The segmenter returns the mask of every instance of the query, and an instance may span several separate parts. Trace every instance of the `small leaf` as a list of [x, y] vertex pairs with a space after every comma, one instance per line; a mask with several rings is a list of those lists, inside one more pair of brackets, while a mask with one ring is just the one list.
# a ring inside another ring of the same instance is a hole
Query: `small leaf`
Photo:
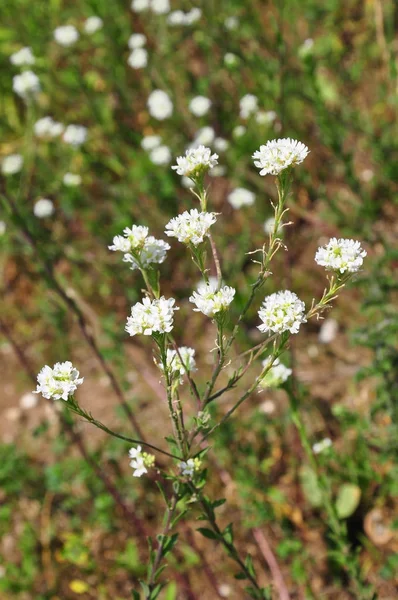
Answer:
[[233, 525], [231, 522], [225, 529], [223, 532], [223, 536], [226, 541], [230, 544], [233, 544], [233, 528], [232, 530]]
[[300, 479], [304, 494], [309, 503], [314, 507], [320, 507], [322, 504], [322, 491], [318, 483], [317, 477], [314, 471], [307, 465], [303, 465], [300, 470]]
[[205, 528], [198, 528], [197, 531], [198, 531], [205, 537], [210, 539], [217, 540], [219, 539], [219, 537], [216, 533], [209, 529]]
[[359, 504], [361, 496], [361, 489], [357, 485], [348, 483], [342, 485], [339, 490], [338, 493], [335, 506], [339, 518], [343, 519], [348, 517], [354, 513]]

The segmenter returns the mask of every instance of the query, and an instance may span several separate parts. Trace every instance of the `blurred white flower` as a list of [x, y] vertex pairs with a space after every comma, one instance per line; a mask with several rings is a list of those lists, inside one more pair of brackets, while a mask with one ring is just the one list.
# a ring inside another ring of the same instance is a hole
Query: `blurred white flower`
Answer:
[[21, 154], [12, 154], [5, 157], [2, 161], [1, 167], [1, 171], [3, 175], [10, 175], [18, 173], [22, 169], [24, 160]]
[[366, 183], [371, 181], [374, 177], [374, 171], [371, 169], [365, 169], [360, 173], [360, 177], [362, 181], [366, 182]]
[[332, 446], [332, 442], [330, 438], [325, 438], [319, 442], [315, 443], [312, 448], [314, 453], [318, 454], [331, 447]]
[[201, 18], [202, 14], [202, 10], [196, 7], [193, 7], [192, 9], [185, 14], [185, 25], [191, 25], [193, 24]]
[[53, 33], [55, 41], [60, 45], [64, 47], [69, 47], [75, 43], [76, 43], [79, 38], [79, 33], [76, 28], [72, 25], [66, 25], [64, 26], [60, 26], [55, 29]]
[[36, 74], [29, 70], [27, 70], [20, 74], [13, 77], [13, 89], [15, 93], [24, 99], [28, 99], [39, 92], [41, 88], [39, 79]]
[[162, 90], [155, 90], [148, 96], [147, 104], [150, 115], [154, 118], [158, 120], [163, 120], [170, 117], [173, 112], [173, 104], [170, 98], [167, 93]]
[[363, 258], [367, 257], [367, 252], [361, 247], [360, 242], [350, 239], [340, 239], [332, 238], [326, 246], [318, 248], [315, 256], [315, 260], [319, 265], [324, 266], [327, 270], [336, 271], [342, 273], [354, 273], [359, 270], [363, 263]]
[[[292, 369], [288, 368], [284, 364], [280, 363], [279, 359], [276, 359], [269, 370], [260, 382], [260, 387], [265, 388], [276, 388], [280, 386], [287, 381], [287, 380], [292, 373]], [[272, 359], [268, 358], [262, 362], [263, 368], [267, 367]]]
[[130, 36], [130, 37], [128, 41], [128, 47], [132, 50], [145, 46], [146, 42], [146, 37], [144, 34], [140, 33], [135, 33]]
[[155, 14], [157, 14], [161, 15], [166, 14], [170, 12], [170, 5], [169, 0], [151, 0], [150, 5], [150, 7]]
[[[275, 217], [270, 217], [265, 221], [264, 226], [264, 232], [270, 235], [273, 233], [275, 224]], [[283, 225], [284, 224], [280, 223], [277, 233], [278, 237], [283, 235]]]
[[64, 126], [60, 123], [53, 120], [51, 116], [47, 116], [38, 120], [34, 125], [34, 131], [36, 136], [41, 138], [48, 137], [53, 138], [59, 136], [64, 131]]
[[138, 13], [141, 12], [148, 10], [150, 6], [150, 0], [132, 0], [131, 6], [131, 10]]
[[13, 65], [18, 66], [22, 66], [33, 65], [35, 62], [35, 58], [30, 47], [24, 47], [10, 56], [10, 61]]
[[75, 147], [79, 146], [85, 142], [87, 138], [88, 132], [86, 127], [79, 125], [72, 124], [67, 126], [64, 132], [63, 137], [64, 142]]
[[258, 312], [259, 317], [263, 323], [257, 327], [263, 333], [273, 332], [278, 333], [289, 331], [293, 334], [298, 333], [301, 324], [306, 322], [305, 311], [305, 304], [300, 300], [296, 294], [290, 291], [281, 291], [265, 297], [262, 306]]
[[148, 58], [148, 54], [146, 48], [135, 48], [130, 54], [127, 60], [128, 65], [132, 68], [137, 69], [143, 68], [147, 66]]
[[254, 204], [255, 200], [255, 194], [249, 190], [239, 187], [233, 190], [228, 196], [228, 201], [231, 206], [235, 209], [239, 209], [244, 206], [249, 206]]
[[207, 316], [212, 317], [219, 313], [227, 310], [235, 295], [235, 289], [229, 286], [223, 286], [220, 290], [216, 291], [212, 285], [207, 285], [198, 292], [194, 291], [188, 300], [198, 307], [192, 310], [197, 312], [201, 312]]
[[218, 161], [218, 154], [211, 154], [211, 149], [201, 145], [197, 148], [191, 148], [187, 150], [185, 156], [176, 157], [177, 165], [172, 166], [172, 169], [176, 171], [179, 175], [195, 178], [202, 175], [217, 165]]
[[232, 133], [235, 138], [239, 138], [243, 136], [246, 133], [247, 129], [243, 125], [239, 125], [234, 128]]
[[103, 21], [100, 17], [96, 16], [90, 16], [84, 23], [84, 29], [86, 33], [90, 35], [95, 33], [103, 27]]
[[5, 222], [4, 221], [0, 221], [0, 236], [3, 236], [5, 234], [7, 227]]
[[183, 176], [182, 175], [181, 181], [181, 185], [185, 188], [192, 188], [195, 186], [195, 182], [191, 179], [189, 177]]
[[334, 318], [329, 318], [322, 322], [318, 336], [319, 343], [327, 344], [334, 340], [337, 334], [338, 328], [338, 323]]
[[189, 105], [189, 109], [191, 113], [198, 117], [201, 117], [208, 113], [212, 103], [210, 99], [204, 96], [199, 95], [195, 97], [190, 101]]
[[227, 141], [226, 139], [219, 137], [217, 137], [214, 141], [214, 148], [219, 152], [224, 152], [228, 149], [229, 145], [228, 139]]
[[171, 237], [176, 237], [180, 242], [197, 246], [204, 241], [204, 239], [208, 234], [210, 228], [216, 221], [216, 217], [215, 213], [204, 212], [200, 212], [196, 209], [191, 209], [171, 219], [166, 225], [165, 234]]
[[235, 30], [238, 28], [239, 24], [239, 20], [238, 18], [234, 16], [229, 16], [231, 17], [227, 17], [224, 22], [224, 26], [229, 30]]
[[210, 146], [213, 142], [215, 138], [215, 132], [213, 128], [209, 126], [206, 126], [198, 130], [194, 139], [190, 146], [191, 148], [195, 148], [202, 145], [206, 146]]
[[145, 151], [149, 151], [154, 149], [161, 145], [162, 140], [160, 136], [156, 135], [150, 135], [144, 137], [141, 142], [141, 146]]
[[223, 165], [217, 165], [209, 171], [209, 176], [213, 177], [221, 177], [225, 175], [227, 171], [226, 167]]
[[44, 198], [40, 198], [35, 204], [33, 210], [34, 215], [38, 218], [44, 218], [48, 217], [52, 215], [54, 211], [54, 206], [51, 200]]
[[69, 187], [75, 187], [80, 185], [82, 181], [82, 179], [80, 175], [67, 172], [68, 173], [65, 173], [63, 177], [63, 184]]
[[179, 462], [179, 466], [181, 475], [191, 479], [193, 478], [195, 471], [199, 471], [201, 464], [201, 462], [199, 458], [191, 458], [186, 461]]
[[185, 23], [185, 13], [181, 10], [177, 10], [172, 12], [168, 15], [167, 20], [168, 24], [175, 26], [184, 25]]
[[34, 393], [30, 392], [31, 393], [26, 393], [21, 396], [19, 403], [20, 407], [24, 410], [29, 410], [37, 406], [38, 402], [38, 398], [37, 397]]
[[314, 45], [314, 40], [311, 38], [307, 38], [299, 48], [298, 50], [298, 54], [300, 58], [305, 58], [311, 54], [312, 54], [313, 49]]
[[37, 377], [38, 384], [34, 393], [41, 393], [44, 398], [57, 400], [60, 399], [67, 401], [69, 396], [73, 395], [79, 385], [83, 383], [84, 378], [79, 378], [79, 372], [70, 361], [61, 363], [57, 363], [51, 368], [47, 365], [42, 368]]
[[274, 122], [277, 117], [277, 115], [275, 111], [258, 111], [255, 116], [255, 119], [258, 124], [270, 124]]
[[298, 141], [287, 138], [268, 141], [265, 145], [260, 146], [260, 149], [253, 154], [254, 162], [255, 166], [259, 168], [262, 176], [269, 174], [273, 175], [277, 175], [285, 169], [294, 166], [303, 162], [309, 152], [308, 147]]
[[238, 58], [236, 55], [230, 52], [227, 52], [224, 56], [224, 63], [228, 66], [233, 66], [237, 64], [239, 59]]
[[131, 309], [131, 316], [127, 318], [126, 330], [131, 337], [137, 334], [150, 335], [154, 333], [169, 333], [173, 328], [174, 311], [179, 310], [179, 308], [174, 306], [176, 301], [172, 298], [167, 300], [163, 296], [159, 299], [151, 300], [147, 297], [143, 299], [142, 303], [138, 302]]
[[162, 145], [155, 148], [151, 151], [149, 156], [152, 163], [156, 165], [166, 165], [171, 162], [172, 156], [170, 149], [166, 145]]
[[246, 119], [250, 117], [253, 113], [257, 112], [258, 108], [258, 98], [252, 94], [247, 94], [241, 98], [240, 103], [240, 118]]

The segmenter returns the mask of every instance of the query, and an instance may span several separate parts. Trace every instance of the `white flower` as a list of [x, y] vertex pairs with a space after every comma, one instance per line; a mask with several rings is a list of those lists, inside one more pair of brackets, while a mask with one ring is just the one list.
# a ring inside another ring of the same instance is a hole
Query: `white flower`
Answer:
[[258, 124], [269, 124], [275, 121], [277, 115], [275, 111], [258, 111], [255, 116], [255, 119]]
[[33, 210], [34, 215], [38, 218], [44, 218], [48, 217], [52, 215], [54, 211], [54, 206], [52, 201], [48, 199], [42, 198], [35, 203]]
[[209, 230], [212, 224], [216, 223], [216, 213], [200, 212], [196, 209], [192, 209], [173, 218], [167, 223], [165, 232], [168, 236], [177, 238], [180, 242], [197, 246], [204, 241], [204, 237], [208, 235]]
[[186, 151], [185, 157], [176, 157], [177, 165], [171, 167], [179, 174], [188, 177], [194, 178], [206, 172], [218, 164], [218, 154], [211, 154], [211, 149], [201, 145], [197, 148], [191, 148]]
[[5, 234], [7, 227], [5, 222], [4, 221], [0, 221], [0, 236], [3, 236]]
[[190, 101], [189, 105], [189, 109], [192, 114], [198, 117], [201, 117], [208, 113], [212, 103], [210, 99], [204, 96], [199, 95], [195, 97]]
[[243, 125], [239, 125], [234, 128], [232, 133], [235, 138], [239, 138], [243, 136], [246, 133], [247, 129]]
[[268, 141], [266, 145], [260, 146], [260, 149], [253, 154], [254, 162], [255, 166], [260, 169], [260, 175], [264, 176], [268, 174], [277, 175], [286, 168], [302, 163], [309, 152], [308, 147], [302, 143], [289, 138], [284, 138], [275, 140]]
[[126, 330], [131, 337], [137, 334], [151, 335], [154, 333], [169, 333], [173, 328], [173, 322], [174, 312], [180, 308], [174, 306], [175, 302], [174, 298], [166, 299], [163, 297], [151, 301], [147, 296], [141, 302], [136, 303], [131, 309], [131, 316], [127, 318]]
[[[170, 248], [170, 245], [162, 240], [159, 240], [150, 235], [145, 241], [143, 247], [137, 253], [137, 251], [132, 254], [128, 251], [127, 252], [121, 248], [118, 248], [126, 253], [123, 258], [124, 261], [131, 263], [131, 269], [133, 270], [141, 268], [146, 268], [155, 263], [159, 264], [163, 263]], [[124, 241], [125, 239], [120, 236], [116, 236]]]
[[133, 225], [131, 229], [126, 227], [123, 231], [124, 237], [119, 235], [114, 237], [112, 246], [108, 248], [113, 251], [121, 251], [125, 253], [135, 253], [141, 251], [145, 244], [149, 231], [148, 227]]
[[184, 12], [181, 10], [177, 10], [172, 12], [168, 15], [167, 20], [168, 24], [175, 26], [184, 25], [186, 16]]
[[240, 118], [246, 119], [250, 117], [253, 113], [257, 112], [258, 108], [258, 98], [252, 94], [247, 94], [241, 98], [240, 103]]
[[75, 187], [80, 185], [82, 180], [81, 176], [80, 175], [67, 172], [63, 177], [63, 184], [69, 187]]
[[325, 438], [319, 442], [315, 443], [312, 448], [314, 453], [318, 454], [331, 447], [332, 446], [332, 442], [330, 438]]
[[361, 247], [360, 242], [350, 239], [340, 239], [332, 238], [327, 245], [318, 249], [315, 256], [315, 260], [319, 265], [323, 266], [328, 270], [337, 271], [341, 273], [347, 272], [352, 273], [357, 272], [363, 264], [363, 259], [368, 253]]
[[228, 201], [234, 209], [238, 209], [244, 206], [249, 206], [254, 204], [255, 200], [255, 194], [249, 190], [244, 188], [238, 187], [231, 192], [228, 196]]
[[130, 465], [134, 470], [133, 477], [140, 477], [144, 474], [148, 472], [147, 468], [154, 466], [155, 462], [155, 457], [152, 455], [142, 451], [140, 444], [135, 448], [131, 448], [129, 451], [129, 455], [131, 459]]
[[145, 46], [146, 42], [146, 37], [144, 34], [140, 33], [135, 33], [130, 36], [130, 37], [128, 41], [128, 47], [132, 50]]
[[[196, 371], [195, 352], [194, 348], [184, 347], [179, 348], [180, 357], [176, 350], [168, 348], [167, 350], [166, 359], [167, 369], [172, 373], [178, 376], [181, 384], [183, 381], [183, 377], [186, 372], [191, 372]], [[163, 370], [163, 365], [159, 363], [160, 370]]]
[[63, 137], [64, 142], [73, 146], [76, 147], [82, 144], [86, 141], [87, 137], [87, 128], [83, 126], [79, 125], [72, 124], [67, 126], [64, 132]]
[[38, 120], [34, 125], [34, 131], [36, 136], [41, 138], [48, 137], [53, 138], [58, 136], [64, 131], [64, 126], [60, 123], [53, 120], [49, 115]]
[[33, 65], [35, 62], [35, 58], [30, 47], [24, 47], [10, 56], [10, 61], [13, 65], [18, 66], [22, 66]]
[[190, 146], [192, 148], [196, 148], [201, 145], [208, 146], [212, 144], [215, 138], [215, 132], [213, 128], [209, 126], [206, 126], [198, 130], [194, 139]]
[[149, 135], [151, 136], [146, 136], [142, 139], [141, 143], [141, 147], [146, 151], [150, 151], [156, 148], [161, 145], [161, 137], [157, 135]]
[[18, 173], [22, 168], [24, 161], [22, 155], [18, 154], [12, 154], [5, 157], [2, 161], [1, 167], [1, 171], [3, 175], [10, 175]]
[[338, 329], [338, 322], [332, 318], [327, 318], [323, 323], [321, 327], [318, 335], [318, 339], [320, 343], [327, 344], [331, 342], [336, 336]]
[[233, 16], [229, 16], [231, 17], [227, 17], [224, 22], [224, 26], [229, 30], [235, 30], [237, 29], [239, 25], [239, 21], [237, 17]]
[[27, 70], [20, 74], [13, 77], [13, 89], [15, 93], [24, 99], [27, 99], [32, 96], [39, 92], [41, 88], [39, 79], [36, 74], [29, 70]]
[[170, 5], [169, 0], [151, 0], [150, 6], [152, 10], [155, 14], [160, 14], [158, 15], [167, 14], [170, 10]]
[[148, 54], [146, 48], [135, 48], [130, 54], [127, 60], [128, 65], [132, 68], [137, 69], [143, 68], [147, 66], [148, 58]]
[[37, 377], [38, 384], [35, 393], [41, 393], [44, 398], [57, 400], [59, 399], [68, 400], [69, 396], [74, 394], [78, 386], [83, 383], [84, 378], [79, 378], [79, 372], [70, 361], [60, 363], [56, 363], [52, 369], [47, 365], [42, 368]]
[[158, 120], [163, 120], [170, 117], [173, 112], [173, 104], [169, 97], [167, 93], [162, 90], [154, 90], [148, 98], [147, 103], [148, 108], [150, 115], [154, 118]]
[[148, 10], [150, 6], [150, 0], [132, 0], [131, 6], [131, 10], [138, 13]]
[[214, 148], [219, 152], [224, 152], [228, 149], [229, 145], [229, 143], [226, 139], [219, 137], [217, 137], [214, 141]]
[[153, 164], [158, 165], [166, 165], [171, 162], [172, 156], [170, 149], [167, 146], [163, 145], [153, 149], [150, 153], [149, 157]]
[[200, 294], [205, 293], [210, 289], [212, 289], [215, 293], [218, 289], [218, 278], [215, 276], [211, 276], [208, 278], [208, 282], [204, 281], [203, 279], [198, 282], [196, 287], [196, 291], [200, 293]]
[[91, 16], [85, 21], [84, 25], [84, 29], [86, 33], [90, 35], [95, 33], [103, 27], [103, 21], [100, 17], [96, 16]]
[[[280, 363], [279, 359], [276, 359], [269, 370], [260, 382], [260, 386], [264, 388], [276, 388], [286, 382], [289, 377], [292, 373], [292, 369], [291, 369]], [[268, 358], [262, 362], [263, 367], [267, 367], [272, 359]]]
[[76, 28], [72, 25], [61, 26], [56, 28], [53, 33], [55, 41], [60, 45], [64, 47], [68, 47], [74, 44], [79, 38], [79, 34]]
[[192, 9], [185, 14], [185, 25], [191, 25], [193, 24], [201, 18], [202, 14], [202, 12], [200, 8], [194, 7]]
[[195, 464], [193, 459], [191, 458], [186, 461], [182, 461], [179, 465], [181, 474], [188, 477], [188, 478], [192, 478], [194, 474], [195, 468]]
[[235, 289], [231, 287], [227, 286], [222, 287], [219, 291], [215, 291], [213, 285], [207, 285], [206, 288], [202, 289], [198, 292], [193, 292], [192, 296], [188, 299], [198, 307], [193, 310], [197, 312], [201, 312], [207, 316], [212, 317], [218, 313], [226, 311], [233, 299], [235, 294]]
[[209, 176], [213, 177], [221, 177], [225, 175], [227, 171], [226, 167], [221, 165], [217, 165], [209, 172]]
[[315, 41], [311, 38], [307, 38], [299, 48], [298, 50], [298, 54], [301, 59], [305, 58], [311, 54], [313, 50], [314, 42]]
[[230, 52], [227, 52], [224, 56], [224, 63], [228, 66], [232, 66], [236, 65], [239, 59], [238, 58], [236, 55]]
[[305, 311], [305, 304], [300, 300], [296, 294], [290, 291], [281, 291], [266, 297], [258, 313], [260, 318], [263, 323], [257, 327], [263, 333], [271, 332], [278, 333], [289, 331], [292, 333], [298, 333], [301, 324], [306, 322]]

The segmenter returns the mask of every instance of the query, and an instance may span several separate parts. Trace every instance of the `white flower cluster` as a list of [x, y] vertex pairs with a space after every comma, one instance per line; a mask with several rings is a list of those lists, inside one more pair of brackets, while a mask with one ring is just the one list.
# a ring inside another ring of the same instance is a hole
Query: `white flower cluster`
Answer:
[[149, 152], [149, 157], [153, 164], [158, 165], [166, 165], [170, 163], [172, 158], [171, 152], [167, 145], [162, 144], [162, 138], [158, 135], [150, 135], [144, 137], [141, 142], [141, 146], [145, 151]]
[[64, 47], [69, 47], [76, 43], [79, 38], [79, 33], [76, 28], [72, 25], [66, 25], [64, 26], [60, 26], [55, 29], [53, 33], [55, 41], [60, 45]]
[[154, 467], [155, 461], [155, 457], [152, 455], [142, 451], [140, 444], [135, 448], [131, 448], [129, 451], [129, 455], [131, 459], [130, 464], [131, 468], [134, 469], [133, 476], [136, 477], [140, 477], [144, 474], [148, 472], [148, 468]]
[[241, 98], [240, 103], [240, 117], [244, 119], [248, 119], [252, 114], [257, 112], [258, 108], [258, 98], [252, 94], [247, 94]]
[[201, 175], [218, 164], [218, 154], [211, 154], [211, 149], [202, 145], [198, 147], [196, 148], [191, 148], [186, 151], [185, 157], [181, 156], [176, 159], [178, 165], [172, 166], [172, 170], [176, 170], [177, 174], [191, 178], [195, 178]]
[[35, 58], [30, 47], [24, 47], [10, 56], [10, 62], [15, 66], [24, 66], [33, 65], [35, 62]]
[[281, 291], [266, 297], [258, 314], [263, 323], [257, 327], [263, 334], [271, 331], [275, 333], [281, 333], [287, 331], [294, 333], [298, 333], [301, 324], [306, 322], [305, 311], [305, 304], [300, 300], [296, 294], [290, 291]]
[[39, 92], [41, 88], [39, 79], [36, 74], [29, 70], [26, 70], [20, 74], [13, 77], [13, 88], [14, 92], [22, 98], [26, 100], [30, 98]]
[[249, 190], [239, 187], [233, 190], [228, 196], [228, 201], [231, 206], [235, 209], [239, 209], [244, 206], [249, 206], [254, 204], [255, 200], [255, 194]]
[[38, 218], [46, 218], [52, 215], [54, 211], [54, 207], [53, 203], [50, 199], [42, 198], [35, 203], [33, 210], [33, 214]]
[[76, 187], [80, 185], [82, 181], [81, 175], [77, 174], [68, 172], [64, 174], [63, 179], [63, 183], [68, 187]]
[[131, 10], [138, 13], [150, 10], [154, 13], [160, 15], [167, 14], [170, 10], [170, 4], [169, 0], [132, 0], [131, 6]]
[[131, 263], [131, 269], [147, 268], [151, 264], [160, 264], [164, 262], [167, 252], [170, 248], [170, 245], [162, 240], [158, 240], [152, 236], [148, 236], [148, 228], [146, 227], [133, 225], [132, 228], [125, 228], [123, 232], [124, 236], [119, 235], [113, 238], [113, 244], [108, 248], [113, 251], [120, 251], [124, 253], [123, 261]]
[[[180, 379], [180, 384], [184, 380], [182, 379], [186, 372], [192, 372], [196, 371], [195, 352], [193, 348], [183, 346], [179, 348], [179, 356], [175, 349], [168, 348], [166, 358], [167, 369], [173, 374], [177, 375]], [[160, 370], [163, 370], [163, 365], [159, 363]]]
[[134, 69], [138, 69], [145, 68], [148, 62], [148, 53], [146, 49], [142, 47], [138, 47], [133, 49], [128, 58], [127, 62], [130, 67]]
[[64, 130], [63, 124], [55, 121], [53, 119], [51, 116], [47, 116], [38, 120], [34, 125], [34, 131], [36, 136], [40, 138], [54, 138], [62, 134]]
[[23, 159], [22, 155], [18, 154], [12, 154], [7, 156], [2, 160], [1, 167], [1, 171], [3, 175], [12, 175], [18, 173], [22, 169], [23, 165]]
[[[292, 369], [288, 368], [284, 364], [280, 363], [279, 359], [276, 359], [269, 370], [261, 381], [260, 386], [264, 388], [276, 388], [286, 382], [289, 377], [292, 373]], [[267, 367], [269, 364], [271, 359], [269, 358], [262, 362], [263, 367]]]
[[131, 309], [131, 316], [127, 318], [126, 330], [131, 337], [137, 334], [150, 335], [154, 333], [167, 333], [171, 331], [173, 327], [173, 322], [174, 312], [180, 308], [174, 306], [176, 301], [172, 298], [167, 300], [163, 296], [159, 299], [151, 300], [147, 297], [143, 299], [142, 303], [138, 302]]
[[92, 16], [88, 18], [87, 18], [85, 22], [84, 23], [84, 31], [89, 35], [91, 35], [95, 33], [103, 27], [103, 21], [100, 17], [96, 16]]
[[164, 120], [172, 115], [173, 111], [173, 104], [170, 98], [167, 93], [162, 90], [155, 90], [148, 96], [147, 104], [150, 115], [154, 118], [158, 120]]
[[190, 101], [189, 105], [189, 109], [192, 114], [198, 117], [201, 117], [207, 114], [212, 104], [211, 100], [204, 96], [199, 95], [195, 97]]
[[190, 11], [186, 12], [179, 10], [174, 11], [169, 14], [167, 20], [168, 24], [172, 26], [189, 26], [193, 24], [198, 21], [202, 17], [202, 12], [200, 8], [194, 7]]
[[186, 461], [179, 462], [180, 474], [190, 479], [192, 479], [195, 473], [195, 472], [199, 470], [201, 465], [201, 460], [198, 458], [191, 458]]
[[176, 237], [180, 242], [197, 246], [204, 241], [204, 237], [208, 235], [209, 228], [216, 222], [216, 213], [200, 212], [196, 209], [191, 209], [171, 219], [166, 225], [165, 234], [171, 237]]
[[204, 126], [198, 130], [196, 134], [194, 139], [190, 145], [190, 148], [197, 148], [202, 145], [207, 146], [212, 145], [215, 139], [215, 133], [214, 129], [210, 126]]
[[63, 141], [68, 144], [74, 147], [77, 147], [81, 145], [86, 141], [88, 133], [86, 127], [80, 125], [72, 124], [67, 126], [64, 132], [63, 137]]
[[357, 272], [363, 264], [363, 259], [368, 253], [361, 247], [360, 242], [350, 239], [342, 239], [332, 238], [327, 245], [318, 249], [315, 256], [315, 260], [319, 265], [323, 266], [328, 270], [336, 271], [342, 273], [346, 272], [351, 273]]
[[309, 148], [301, 142], [288, 138], [274, 140], [268, 141], [266, 145], [261, 145], [259, 150], [253, 154], [254, 162], [255, 166], [259, 168], [262, 176], [269, 174], [273, 175], [277, 175], [285, 169], [294, 166], [303, 162], [309, 152]]
[[215, 289], [214, 285], [209, 284], [205, 287], [201, 287], [197, 292], [195, 292], [190, 296], [189, 301], [196, 305], [194, 311], [201, 312], [207, 316], [212, 317], [219, 313], [226, 311], [234, 298], [235, 293], [235, 289], [229, 286], [224, 286], [219, 290]]
[[83, 383], [84, 378], [79, 378], [79, 372], [70, 361], [60, 363], [56, 363], [52, 369], [47, 365], [42, 368], [37, 377], [38, 384], [34, 393], [41, 393], [44, 398], [57, 400], [60, 399], [67, 401], [69, 396], [73, 395], [79, 385]]
[[332, 442], [330, 438], [324, 438], [324, 439], [314, 444], [312, 448], [314, 453], [318, 454], [331, 447], [332, 446]]

